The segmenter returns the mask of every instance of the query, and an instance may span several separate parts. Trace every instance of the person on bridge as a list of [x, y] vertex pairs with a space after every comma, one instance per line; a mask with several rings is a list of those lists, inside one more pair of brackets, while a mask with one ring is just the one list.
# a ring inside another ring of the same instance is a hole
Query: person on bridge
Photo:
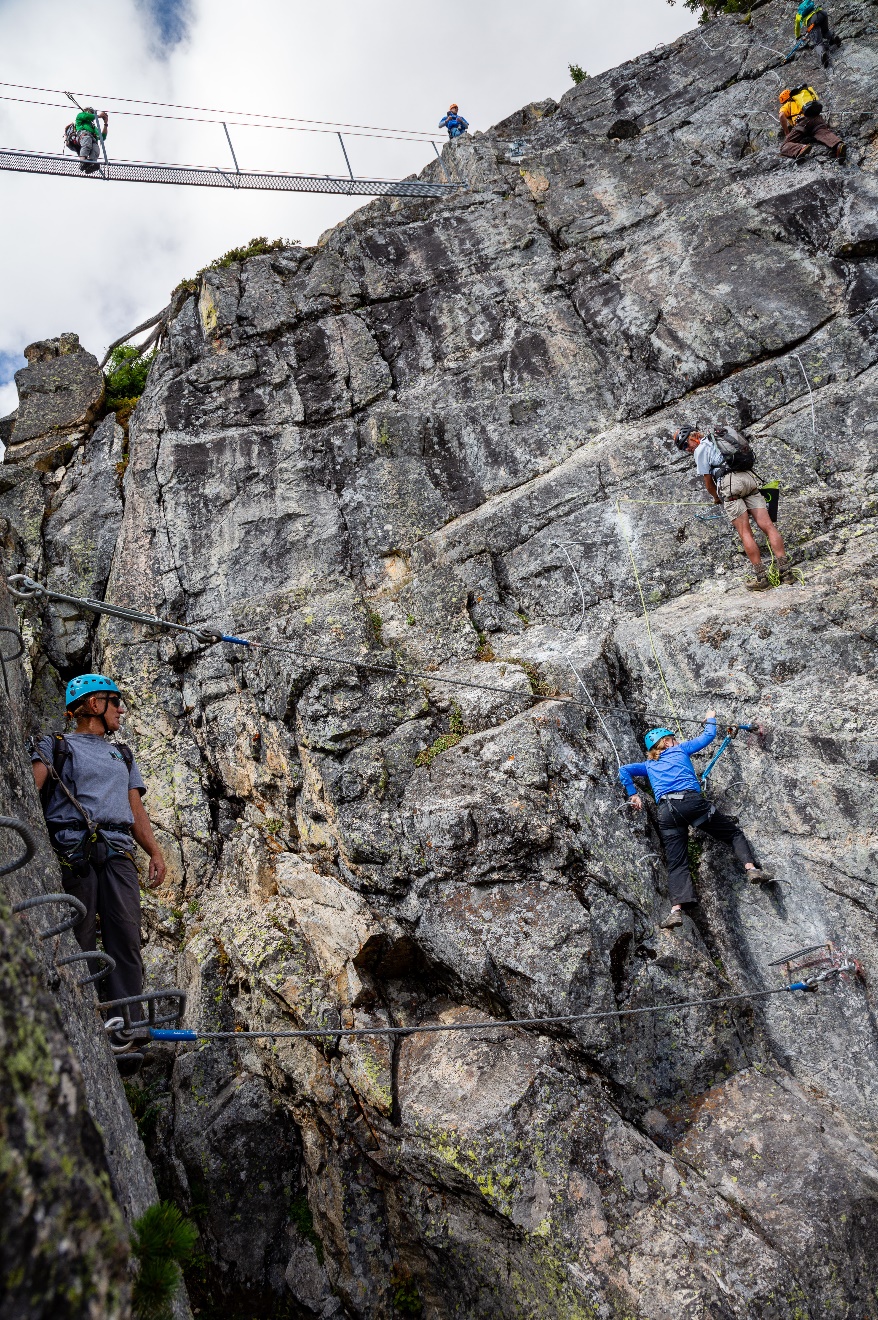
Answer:
[[469, 127], [469, 123], [459, 114], [457, 103], [452, 103], [447, 113], [439, 122], [439, 126], [447, 129], [449, 139], [453, 140], [465, 134]]
[[755, 455], [747, 439], [732, 427], [716, 426], [713, 432], [704, 433], [693, 428], [681, 428], [674, 436], [675, 447], [694, 456], [697, 470], [714, 502], [722, 505], [741, 541], [747, 556], [754, 568], [756, 577], [746, 583], [749, 590], [759, 591], [769, 589], [768, 568], [762, 561], [761, 553], [750, 528], [750, 515], [766, 536], [776, 561], [780, 583], [794, 586], [795, 580], [781, 535], [769, 514], [766, 500], [760, 490], [760, 482], [753, 472]]
[[[96, 112], [93, 107], [87, 107], [77, 113], [74, 123], [74, 129], [79, 149], [81, 171], [92, 173], [99, 168], [101, 153], [99, 143], [106, 138], [108, 130], [108, 115], [106, 111]], [[100, 124], [99, 120], [103, 120], [103, 131]]]
[[110, 740], [120, 727], [124, 710], [118, 686], [103, 674], [89, 673], [71, 679], [66, 688], [66, 709], [75, 722], [75, 731], [65, 735], [48, 733], [36, 742], [32, 756], [34, 778], [41, 795], [51, 842], [59, 857], [65, 890], [84, 902], [86, 913], [73, 932], [82, 950], [96, 951], [96, 919], [100, 916], [103, 950], [115, 960], [116, 968], [98, 983], [102, 999], [113, 1000], [143, 993], [140, 923], [140, 886], [134, 859], [134, 840], [149, 854], [149, 885], [154, 888], [164, 882], [166, 866], [141, 800], [147, 789], [129, 747]]
[[811, 151], [815, 142], [825, 146], [836, 160], [842, 161], [846, 153], [845, 145], [837, 133], [831, 129], [822, 115], [822, 106], [813, 87], [805, 85], [795, 88], [785, 88], [779, 93], [780, 121], [784, 139], [780, 152], [781, 156], [798, 161], [804, 159]]
[[689, 867], [688, 844], [690, 827], [696, 827], [713, 839], [731, 845], [749, 880], [757, 884], [774, 879], [773, 873], [755, 863], [751, 848], [735, 818], [725, 815], [706, 799], [691, 760], [692, 755], [708, 746], [717, 737], [716, 712], [708, 709], [702, 734], [691, 740], [679, 743], [671, 730], [662, 727], [649, 730], [644, 740], [647, 751], [647, 761], [620, 766], [619, 777], [629, 796], [629, 804], [636, 812], [643, 809], [643, 800], [634, 782], [634, 776], [648, 779], [658, 808], [657, 821], [665, 852], [668, 871], [668, 886], [672, 904], [671, 911], [661, 924], [666, 930], [682, 925], [682, 907], [697, 902]]

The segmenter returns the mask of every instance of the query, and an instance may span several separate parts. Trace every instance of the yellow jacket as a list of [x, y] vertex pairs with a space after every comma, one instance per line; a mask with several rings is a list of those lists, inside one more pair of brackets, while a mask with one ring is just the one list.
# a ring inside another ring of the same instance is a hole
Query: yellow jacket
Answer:
[[801, 114], [806, 105], [819, 99], [815, 90], [811, 87], [802, 87], [789, 100], [780, 107], [780, 115], [794, 123]]

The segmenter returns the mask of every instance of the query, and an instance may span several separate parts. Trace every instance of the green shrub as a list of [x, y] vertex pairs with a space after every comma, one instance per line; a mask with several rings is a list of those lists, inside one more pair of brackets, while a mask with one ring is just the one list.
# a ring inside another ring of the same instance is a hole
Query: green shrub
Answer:
[[139, 356], [136, 349], [128, 345], [121, 345], [113, 350], [106, 372], [106, 405], [109, 410], [120, 410], [126, 407], [129, 413], [144, 391], [150, 367], [155, 355], [155, 351]]
[[291, 1197], [289, 1209], [289, 1218], [303, 1238], [309, 1241], [314, 1247], [319, 1263], [323, 1265], [324, 1257], [323, 1244], [314, 1227], [313, 1217], [305, 1191], [300, 1191]]
[[181, 1266], [192, 1260], [198, 1235], [196, 1227], [170, 1202], [158, 1202], [134, 1222], [131, 1243], [138, 1266], [132, 1290], [132, 1308], [137, 1320], [168, 1320], [172, 1313], [172, 1304], [181, 1280]]
[[252, 257], [264, 255], [287, 248], [300, 246], [299, 241], [281, 238], [269, 240], [264, 236], [257, 236], [245, 245], [231, 249], [198, 271], [195, 277], [182, 279], [174, 289], [173, 294], [184, 290], [190, 293], [198, 292], [200, 278], [209, 270], [226, 269], [236, 263], [244, 261]]
[[568, 67], [570, 76], [574, 84], [578, 85], [583, 81], [587, 79], [589, 75], [582, 67], [572, 62]]
[[415, 759], [415, 766], [421, 768], [430, 766], [435, 758], [458, 744], [467, 732], [460, 707], [456, 702], [452, 702], [451, 714], [449, 721], [449, 732], [437, 738], [431, 746], [419, 752]]
[[416, 1283], [409, 1273], [397, 1266], [392, 1271], [391, 1280], [393, 1287], [393, 1304], [396, 1314], [403, 1316], [420, 1317], [423, 1313], [423, 1304]]

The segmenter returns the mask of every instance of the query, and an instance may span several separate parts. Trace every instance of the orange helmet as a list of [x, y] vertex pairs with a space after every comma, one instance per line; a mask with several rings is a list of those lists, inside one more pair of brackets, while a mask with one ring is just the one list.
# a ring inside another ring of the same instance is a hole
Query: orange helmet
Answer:
[[791, 89], [785, 87], [779, 94], [778, 99], [780, 104], [782, 105], [789, 101], [791, 97]]
[[449, 108], [449, 113], [453, 111], [457, 111], [458, 110], [458, 106], [456, 103], [452, 103]]

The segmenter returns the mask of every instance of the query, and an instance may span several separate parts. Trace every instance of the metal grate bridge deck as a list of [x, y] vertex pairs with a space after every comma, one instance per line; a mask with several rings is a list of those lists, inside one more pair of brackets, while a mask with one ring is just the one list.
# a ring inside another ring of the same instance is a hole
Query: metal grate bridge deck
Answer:
[[230, 189], [285, 191], [362, 196], [390, 196], [414, 198], [440, 198], [451, 194], [464, 185], [456, 183], [438, 183], [416, 179], [386, 180], [228, 170], [167, 164], [115, 161], [103, 162], [92, 175], [79, 170], [79, 159], [61, 155], [0, 148], [0, 170], [115, 181], [216, 187]]

